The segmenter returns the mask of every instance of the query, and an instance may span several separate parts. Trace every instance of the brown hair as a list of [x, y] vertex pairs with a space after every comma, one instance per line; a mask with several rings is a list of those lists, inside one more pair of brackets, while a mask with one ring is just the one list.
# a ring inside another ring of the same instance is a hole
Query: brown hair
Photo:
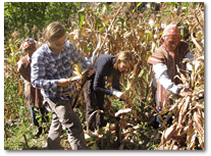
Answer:
[[53, 22], [49, 24], [46, 28], [44, 32], [44, 36], [45, 42], [52, 41], [56, 40], [64, 36], [66, 33], [64, 26], [59, 22], [57, 21], [58, 22]]
[[132, 62], [132, 58], [131, 53], [130, 51], [121, 51], [123, 52], [119, 52], [116, 57], [116, 62], [115, 60], [114, 68], [117, 69], [119, 61], [120, 62], [121, 61], [125, 62], [130, 65], [131, 69], [133, 67], [131, 63]]

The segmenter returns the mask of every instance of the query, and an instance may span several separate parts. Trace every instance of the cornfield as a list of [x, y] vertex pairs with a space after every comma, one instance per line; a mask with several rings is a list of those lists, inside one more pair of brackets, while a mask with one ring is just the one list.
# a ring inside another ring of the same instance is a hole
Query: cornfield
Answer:
[[[129, 105], [125, 105], [124, 102], [106, 95], [105, 107], [105, 111], [97, 110], [101, 113], [104, 113], [108, 121], [107, 126], [90, 133], [89, 129], [85, 130], [85, 138], [90, 149], [137, 149], [182, 150], [204, 149], [204, 7], [203, 3], [198, 3], [197, 7], [193, 2], [186, 9], [186, 13], [178, 2], [177, 8], [171, 6], [167, 12], [168, 3], [160, 3], [160, 7], [159, 12], [149, 8], [142, 12], [137, 11], [133, 3], [119, 3], [113, 6], [111, 13], [106, 12], [107, 6], [103, 6], [99, 10], [99, 3], [93, 3], [90, 8], [83, 8], [78, 11], [79, 23], [72, 23], [72, 27], [68, 32], [68, 38], [84, 57], [89, 58], [94, 55], [103, 54], [115, 55], [121, 51], [131, 51], [133, 59], [133, 70], [123, 75], [120, 80], [125, 97]], [[183, 82], [182, 86], [193, 90], [192, 94], [184, 98], [180, 98], [172, 95], [174, 101], [173, 105], [165, 107], [163, 112], [159, 113], [155, 110], [154, 98], [152, 92], [152, 78], [153, 72], [147, 62], [148, 59], [159, 45], [159, 39], [165, 26], [171, 23], [172, 21], [180, 26], [181, 38], [189, 43], [190, 51], [194, 54], [195, 60], [192, 64], [193, 70], [190, 74], [187, 70], [185, 74], [180, 73], [179, 77]], [[22, 94], [23, 83], [20, 79], [16, 69], [16, 64], [19, 59], [23, 55], [18, 48], [23, 39], [11, 39], [4, 51], [4, 85], [10, 82], [12, 77], [18, 92], [14, 96], [14, 103], [12, 104], [5, 100], [5, 118], [4, 116], [5, 126], [16, 119], [19, 114], [16, 101]], [[149, 120], [156, 114], [160, 116], [167, 113], [172, 114], [173, 118], [172, 125], [167, 125], [163, 122], [161, 127], [157, 130], [152, 130], [148, 125]], [[85, 107], [85, 103], [83, 95], [83, 89], [79, 87], [78, 90], [79, 95], [75, 109], [84, 126], [90, 123], [84, 121]], [[110, 89], [111, 83], [110, 78], [108, 76], [106, 87]], [[9, 138], [10, 131], [5, 127], [5, 137]], [[80, 73], [79, 67], [75, 66], [76, 73]], [[131, 12], [131, 6], [135, 9]], [[42, 42], [42, 37], [38, 39]], [[5, 89], [5, 94], [8, 94]]]

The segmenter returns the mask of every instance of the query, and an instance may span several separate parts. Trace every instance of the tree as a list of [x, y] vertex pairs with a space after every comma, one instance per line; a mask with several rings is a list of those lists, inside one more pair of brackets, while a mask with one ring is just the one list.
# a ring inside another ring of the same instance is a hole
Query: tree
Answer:
[[59, 21], [63, 23], [68, 26], [71, 26], [71, 21], [70, 23], [71, 18], [77, 11], [77, 7], [78, 7], [77, 3], [69, 2], [16, 2], [5, 2], [4, 5], [4, 35], [6, 40], [11, 37], [12, 32], [17, 31], [20, 35], [20, 37], [25, 37], [28, 35], [32, 35], [31, 29], [35, 26], [40, 30], [48, 24], [53, 21]]

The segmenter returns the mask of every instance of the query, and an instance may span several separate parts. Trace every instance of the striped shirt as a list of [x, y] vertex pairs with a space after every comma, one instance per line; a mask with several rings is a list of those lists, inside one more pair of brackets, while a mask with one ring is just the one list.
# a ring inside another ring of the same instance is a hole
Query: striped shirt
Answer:
[[73, 61], [75, 64], [79, 64], [84, 68], [88, 68], [91, 64], [91, 63], [85, 60], [72, 44], [71, 42], [67, 41], [66, 40], [63, 50], [58, 54], [56, 54], [52, 52], [47, 44], [45, 44], [38, 49], [32, 56], [31, 71], [31, 85], [37, 88], [40, 88], [41, 90], [42, 95], [47, 98], [54, 97], [60, 97], [65, 99], [67, 95], [71, 96], [76, 93], [76, 87], [75, 83], [71, 82], [69, 86], [65, 87], [57, 86], [57, 83], [59, 79], [64, 78], [70, 78], [72, 75], [72, 66], [71, 62]]

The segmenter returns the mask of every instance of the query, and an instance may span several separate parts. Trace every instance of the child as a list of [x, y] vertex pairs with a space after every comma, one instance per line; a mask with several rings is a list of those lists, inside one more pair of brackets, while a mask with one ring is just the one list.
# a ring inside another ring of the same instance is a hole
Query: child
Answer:
[[32, 55], [31, 74], [31, 81], [33, 86], [41, 89], [41, 92], [44, 98], [44, 105], [51, 111], [52, 115], [52, 121], [47, 141], [48, 145], [48, 149], [60, 149], [60, 134], [62, 127], [66, 129], [68, 136], [68, 140], [71, 146], [72, 150], [86, 149], [86, 145], [84, 137], [83, 129], [79, 119], [72, 109], [73, 96], [76, 92], [76, 87], [75, 83], [71, 82], [72, 70], [71, 61], [74, 61], [74, 63], [82, 64], [84, 69], [85, 67], [87, 70], [91, 63], [85, 60], [72, 44], [72, 43], [66, 40], [66, 32], [64, 26], [59, 22], [51, 22], [47, 27], [44, 34], [44, 38], [47, 43], [43, 45]]
[[[104, 95], [107, 94], [105, 95], [115, 96], [121, 99], [124, 97], [124, 94], [121, 92], [119, 80], [121, 73], [122, 73], [129, 70], [132, 66], [131, 67], [130, 61], [132, 61], [130, 52], [120, 52], [117, 56], [117, 57], [110, 55], [99, 55], [99, 56], [96, 61], [94, 68], [95, 68], [95, 72], [88, 80], [85, 85], [85, 92], [84, 92], [86, 103], [86, 119], [87, 123], [91, 114], [96, 110], [104, 110]], [[102, 114], [97, 113], [90, 121], [89, 126], [88, 128], [93, 131], [93, 130], [106, 125], [106, 123], [104, 119], [104, 115], [101, 113]], [[112, 90], [108, 89], [105, 88], [105, 79], [104, 81], [105, 76], [112, 76]], [[89, 59], [93, 63], [96, 58], [96, 56], [93, 57]]]
[[31, 84], [30, 80], [30, 76], [31, 68], [30, 70], [31, 58], [32, 54], [36, 51], [36, 42], [33, 38], [29, 38], [25, 41], [24, 41], [21, 47], [22, 49], [27, 55], [20, 59], [18, 63], [17, 64], [18, 68], [17, 70], [21, 75], [24, 79], [25, 85], [24, 89], [25, 95], [27, 102], [27, 106], [29, 107], [32, 118], [32, 122], [38, 129], [36, 133], [34, 135], [39, 137], [39, 136], [42, 132], [42, 127], [40, 127], [38, 122], [36, 118], [35, 111], [35, 106], [41, 112], [42, 116], [42, 120], [43, 122], [45, 121], [44, 117], [46, 116], [46, 110], [44, 106], [43, 105], [43, 98], [41, 94], [39, 89], [34, 88]]

